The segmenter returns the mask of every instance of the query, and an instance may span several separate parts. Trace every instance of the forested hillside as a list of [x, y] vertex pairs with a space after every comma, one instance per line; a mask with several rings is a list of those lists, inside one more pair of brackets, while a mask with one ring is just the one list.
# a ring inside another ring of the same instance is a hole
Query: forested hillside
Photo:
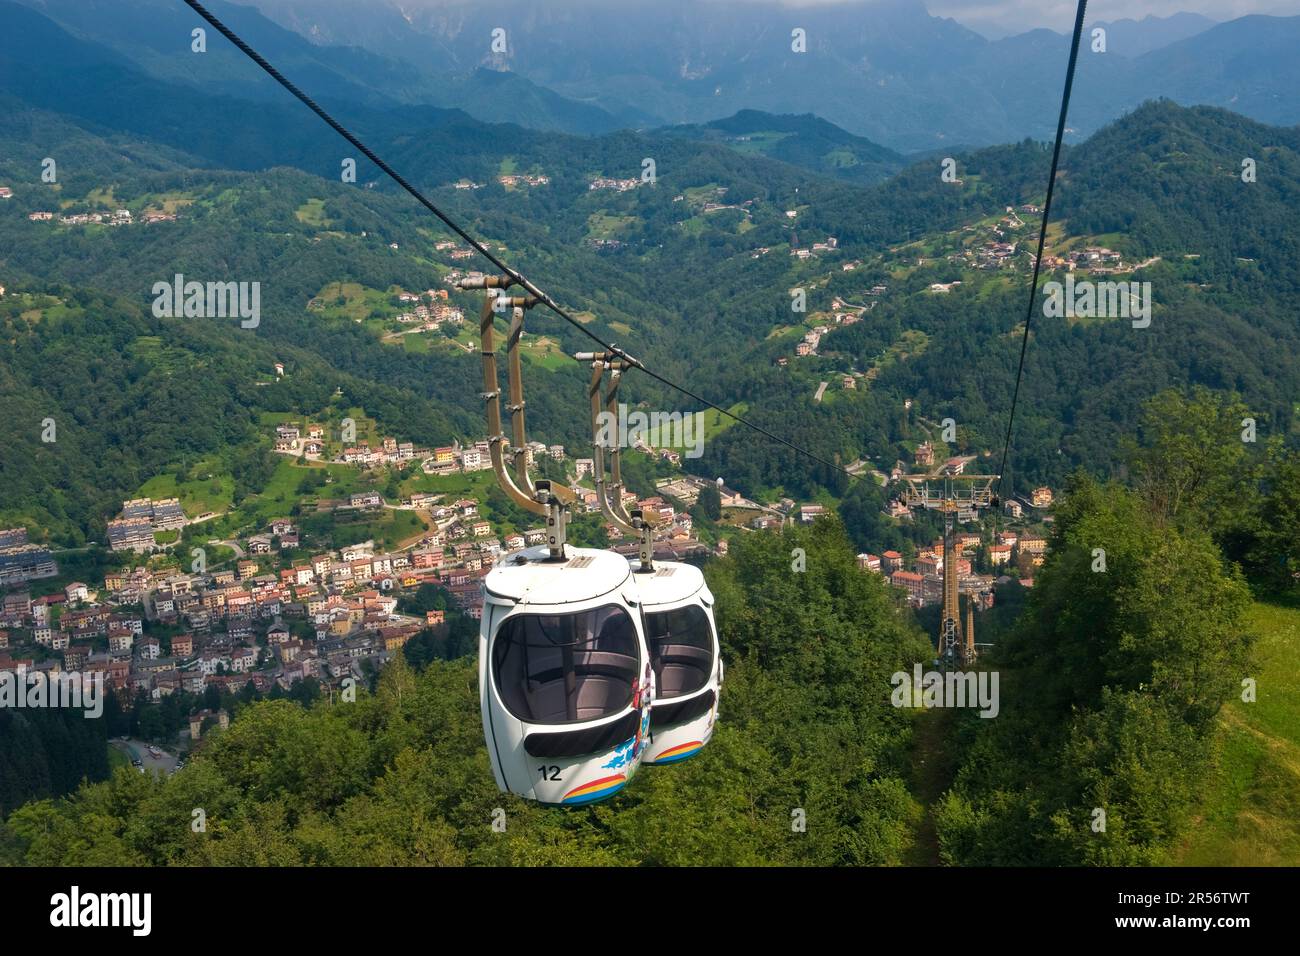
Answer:
[[[826, 459], [893, 461], [926, 435], [900, 408], [906, 398], [931, 422], [951, 415], [960, 425], [956, 451], [980, 453], [998, 445], [1013, 381], [1026, 268], [975, 273], [943, 253], [1006, 207], [1038, 202], [1048, 155], [1028, 142], [959, 156], [960, 185], [942, 181], [936, 162], [919, 163], [874, 188], [836, 182], [780, 162], [674, 136], [623, 134], [588, 140], [516, 130], [505, 138], [469, 118], [430, 113], [421, 135], [394, 131], [387, 115], [361, 114], [390, 158], [569, 306], [591, 317], [592, 328], [723, 405], [743, 403], [749, 417], [776, 432], [793, 432]], [[14, 90], [45, 103], [77, 103], [81, 116], [53, 113], [10, 99], [0, 132], [8, 146], [0, 174], [17, 188], [0, 219], [9, 250], [1, 262], [10, 289], [46, 297], [97, 289], [128, 311], [148, 305], [151, 284], [175, 272], [260, 281], [265, 319], [253, 332], [223, 327], [207, 332], [209, 348], [237, 348], [249, 358], [220, 366], [250, 370], [291, 358], [311, 380], [260, 387], [243, 405], [284, 410], [283, 389], [344, 390], [405, 437], [428, 442], [476, 432], [474, 357], [445, 343], [381, 341], [380, 313], [350, 324], [305, 308], [332, 283], [356, 283], [366, 295], [431, 286], [454, 263], [429, 249], [442, 236], [415, 206], [361, 166], [358, 186], [282, 168], [247, 173], [199, 169], [202, 164], [254, 168], [279, 162], [326, 174], [346, 150], [291, 103], [248, 111], [235, 102], [167, 88], [102, 55], [81, 58], [179, 123], [161, 126], [120, 105], [70, 98], [32, 81], [28, 52], [10, 51]], [[1300, 183], [1296, 134], [1216, 111], [1158, 103], [1143, 108], [1065, 155], [1051, 252], [1104, 241], [1145, 267], [1131, 278], [1151, 282], [1155, 318], [1147, 330], [1119, 322], [1036, 322], [1011, 477], [1016, 490], [1059, 481], [1078, 465], [1109, 475], [1143, 398], [1179, 381], [1238, 389], [1269, 436], [1290, 432], [1300, 344], [1293, 319], [1298, 236], [1288, 210]], [[733, 429], [718, 432], [690, 468], [751, 493], [844, 494], [848, 486], [835, 473]], [[4, 305], [13, 330], [7, 373], [24, 414], [6, 420], [16, 447], [32, 447], [31, 415], [83, 424], [94, 409], [38, 395], [61, 386], [48, 361], [59, 338], [36, 341], [33, 304], [14, 298]], [[548, 441], [581, 442], [577, 368], [550, 362], [529, 388], [532, 425]], [[70, 228], [25, 219], [53, 200], [61, 214], [116, 207], [179, 209], [179, 220], [138, 229]], [[872, 308], [852, 327], [832, 328], [819, 355], [777, 366], [792, 350], [791, 335], [831, 318], [835, 300]], [[647, 155], [655, 161], [656, 182], [620, 193], [588, 188], [594, 175], [638, 178]], [[38, 486], [51, 457], [24, 454], [7, 463], [20, 490]], [[529, 326], [569, 352], [586, 344], [574, 331], [537, 311]], [[628, 396], [660, 408], [681, 408], [682, 397], [632, 376]], [[245, 115], [239, 140], [194, 134], [187, 123]], [[865, 372], [870, 386], [813, 402], [819, 380]], [[56, 531], [71, 544], [95, 534], [96, 503]], [[549, 177], [546, 185], [507, 189], [497, 176], [529, 170]], [[202, 451], [199, 435], [160, 443], [181, 461]], [[39, 183], [40, 159], [51, 152], [61, 158], [59, 184]], [[833, 235], [837, 248], [805, 260], [789, 251]], [[74, 42], [50, 25], [50, 49], [75, 50]], [[807, 312], [792, 314], [790, 289], [806, 290]], [[101, 81], [74, 73], [60, 82], [100, 90]], [[962, 285], [939, 297], [930, 286], [961, 278]], [[229, 449], [241, 414], [221, 424]], [[1255, 182], [1241, 181], [1244, 158], [1257, 165]], [[870, 301], [863, 292], [879, 282], [889, 291]], [[106, 501], [121, 489], [98, 481]]]

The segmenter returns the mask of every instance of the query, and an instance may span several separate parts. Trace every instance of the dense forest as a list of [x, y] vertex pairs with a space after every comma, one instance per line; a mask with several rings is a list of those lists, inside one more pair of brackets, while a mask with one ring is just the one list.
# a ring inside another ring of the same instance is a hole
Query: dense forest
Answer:
[[105, 719], [87, 719], [77, 710], [0, 708], [0, 818], [32, 799], [62, 795], [72, 792], [85, 780], [104, 780], [109, 774], [107, 738], [111, 722], [109, 710], [116, 711], [116, 701], [105, 700]]

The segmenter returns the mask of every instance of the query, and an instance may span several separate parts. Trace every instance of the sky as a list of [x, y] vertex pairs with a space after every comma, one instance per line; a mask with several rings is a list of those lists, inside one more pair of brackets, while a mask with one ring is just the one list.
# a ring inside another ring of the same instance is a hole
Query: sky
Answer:
[[[1076, 0], [921, 0], [932, 15], [951, 18], [976, 32], [995, 38], [1043, 27], [1069, 34], [1073, 24]], [[1164, 17], [1181, 12], [1197, 13], [1220, 22], [1251, 14], [1290, 16], [1300, 15], [1300, 0], [1089, 0], [1088, 22], [1140, 19], [1150, 15]], [[702, 0], [706, 2], [747, 2], [798, 7], [832, 4], [856, 4], [868, 6], [875, 0]], [[468, 0], [354, 0], [359, 4], [385, 2], [406, 8], [461, 4]], [[655, 2], [651, 0], [603, 0], [610, 4]], [[545, 5], [565, 4], [574, 0], [535, 0]], [[314, 0], [295, 0], [298, 5], [307, 6]], [[259, 0], [236, 0], [256, 5]], [[489, 6], [493, 0], [476, 0]], [[575, 0], [585, 4], [593, 0]]]
[[[1071, 31], [1076, 5], [1072, 0], [928, 0], [925, 5], [932, 15], [950, 17], [976, 31], [994, 37], [1045, 27], [1064, 33]], [[1196, 13], [1220, 22], [1251, 14], [1264, 14], [1288, 16], [1300, 15], [1300, 0], [1145, 0], [1139, 3], [1128, 0], [1091, 0], [1088, 5], [1088, 22], [1134, 19], [1140, 20], [1149, 15], [1164, 17], [1181, 12]]]

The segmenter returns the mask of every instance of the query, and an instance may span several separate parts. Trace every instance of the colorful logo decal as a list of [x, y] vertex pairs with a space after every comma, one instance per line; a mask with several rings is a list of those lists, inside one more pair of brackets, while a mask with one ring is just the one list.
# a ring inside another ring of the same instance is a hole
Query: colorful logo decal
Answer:
[[695, 740], [667, 749], [654, 759], [654, 763], [669, 763], [687, 759], [701, 750], [705, 742]]
[[647, 660], [644, 676], [635, 692], [633, 706], [641, 709], [641, 720], [636, 733], [632, 750], [633, 759], [638, 758], [643, 751], [643, 743], [649, 736], [649, 729], [651, 712], [654, 696], [654, 675], [650, 664]]
[[628, 765], [631, 761], [633, 756], [632, 751], [635, 742], [635, 738], [629, 738], [615, 750], [614, 755], [610, 762], [602, 765], [602, 769], [620, 769]]
[[622, 788], [626, 784], [627, 778], [622, 773], [601, 778], [582, 785], [570, 791], [562, 800], [562, 804], [572, 805], [589, 803], [604, 799], [611, 796]]

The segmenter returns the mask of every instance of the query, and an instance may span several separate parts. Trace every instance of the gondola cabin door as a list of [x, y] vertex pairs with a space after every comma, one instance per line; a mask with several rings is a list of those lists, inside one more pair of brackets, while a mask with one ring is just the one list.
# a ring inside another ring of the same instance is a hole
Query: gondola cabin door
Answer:
[[645, 762], [656, 765], [680, 762], [698, 754], [711, 739], [716, 724], [723, 670], [713, 608], [714, 600], [699, 569], [690, 565], [671, 562], [657, 562], [655, 571], [635, 573], [656, 689]]

